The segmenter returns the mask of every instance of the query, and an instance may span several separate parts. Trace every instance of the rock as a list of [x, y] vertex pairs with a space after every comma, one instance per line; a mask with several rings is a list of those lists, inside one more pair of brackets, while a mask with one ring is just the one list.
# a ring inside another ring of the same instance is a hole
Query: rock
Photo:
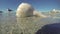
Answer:
[[18, 17], [22, 17], [31, 16], [33, 15], [33, 11], [34, 9], [30, 4], [26, 3], [22, 3], [18, 6], [16, 14]]
[[19, 17], [29, 17], [33, 16], [38, 17], [44, 17], [42, 18], [48, 17], [42, 14], [42, 13], [35, 10], [30, 4], [26, 3], [21, 3], [18, 7], [16, 12], [16, 16]]

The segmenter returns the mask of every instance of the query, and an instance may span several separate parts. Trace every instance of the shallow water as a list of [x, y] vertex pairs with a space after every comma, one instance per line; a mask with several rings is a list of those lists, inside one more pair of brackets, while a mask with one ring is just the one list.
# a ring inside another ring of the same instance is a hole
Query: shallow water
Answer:
[[2, 13], [4, 14], [0, 14], [0, 34], [36, 34], [34, 33], [38, 31], [37, 30], [41, 28], [43, 26], [47, 24], [58, 23], [60, 22], [60, 18], [54, 18], [50, 17], [46, 18], [35, 17], [31, 17], [21, 18], [17, 18], [15, 15], [15, 13]]

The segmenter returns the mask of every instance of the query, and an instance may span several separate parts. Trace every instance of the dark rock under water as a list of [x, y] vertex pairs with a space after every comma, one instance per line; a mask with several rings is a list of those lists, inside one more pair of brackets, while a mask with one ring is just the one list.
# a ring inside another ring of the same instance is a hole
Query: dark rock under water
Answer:
[[53, 24], [48, 24], [44, 26], [35, 33], [37, 34], [60, 34], [60, 23], [55, 23]]

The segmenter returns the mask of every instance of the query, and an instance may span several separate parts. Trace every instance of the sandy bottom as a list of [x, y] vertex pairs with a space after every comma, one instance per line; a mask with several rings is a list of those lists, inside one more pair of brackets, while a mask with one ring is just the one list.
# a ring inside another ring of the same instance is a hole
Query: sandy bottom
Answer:
[[46, 18], [34, 17], [29, 17], [21, 18], [17, 18], [15, 15], [15, 13], [2, 13], [4, 14], [0, 14], [0, 34], [35, 34], [37, 31], [39, 29], [43, 26], [47, 24], [58, 23], [60, 22], [60, 18], [51, 18], [53, 17]]

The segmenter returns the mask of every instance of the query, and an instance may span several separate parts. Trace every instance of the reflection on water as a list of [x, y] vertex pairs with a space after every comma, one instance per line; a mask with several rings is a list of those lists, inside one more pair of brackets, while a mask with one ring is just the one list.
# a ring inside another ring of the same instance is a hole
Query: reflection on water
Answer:
[[58, 22], [56, 23], [58, 23], [60, 19], [58, 18], [52, 18], [48, 17], [50, 18], [45, 18], [33, 17], [29, 17], [21, 18], [17, 18], [15, 15], [15, 13], [5, 13], [1, 15], [0, 16], [0, 34], [36, 34], [34, 33], [44, 25], [54, 23]]

